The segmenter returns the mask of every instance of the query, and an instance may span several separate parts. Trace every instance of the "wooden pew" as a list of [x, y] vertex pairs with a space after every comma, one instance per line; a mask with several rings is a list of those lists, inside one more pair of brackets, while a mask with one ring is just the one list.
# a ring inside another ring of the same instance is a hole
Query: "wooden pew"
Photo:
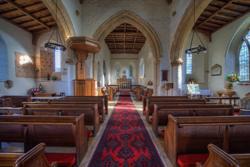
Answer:
[[44, 143], [40, 143], [26, 153], [22, 154], [23, 153], [0, 153], [0, 167], [56, 167], [56, 163], [53, 163], [50, 165], [45, 155], [44, 149], [45, 151], [45, 145]]
[[21, 107], [0, 107], [0, 115], [9, 115], [18, 114], [22, 114], [23, 108]]
[[212, 143], [223, 149], [225, 151], [231, 153], [248, 153], [250, 149], [250, 144], [249, 140], [250, 136], [250, 116], [216, 116], [194, 117], [176, 117], [169, 115], [168, 125], [165, 130], [164, 135], [164, 143], [166, 152], [171, 162], [175, 166], [177, 166], [177, 161], [180, 162], [182, 161], [184, 156], [188, 156], [191, 160], [196, 158], [190, 156], [193, 154], [198, 155], [203, 154], [207, 154], [207, 150], [206, 148], [208, 144]]
[[155, 104], [160, 105], [166, 105], [173, 104], [171, 105], [181, 104], [179, 105], [186, 104], [204, 104], [206, 103], [205, 100], [201, 99], [155, 99], [152, 101], [148, 102], [145, 112], [146, 116], [146, 120], [150, 123], [151, 122], [150, 119], [150, 115], [151, 117], [154, 111], [154, 106]]
[[73, 154], [71, 158], [76, 160], [77, 165], [79, 165], [86, 152], [87, 148], [87, 141], [86, 130], [84, 126], [84, 114], [76, 117], [72, 116], [25, 116], [0, 116], [0, 142], [23, 142], [24, 144], [25, 152], [32, 148], [36, 145], [40, 143], [44, 143], [48, 146], [59, 147], [75, 147], [75, 154]]
[[105, 113], [108, 114], [108, 96], [104, 95], [106, 96], [66, 96], [62, 99], [65, 101], [97, 101], [103, 103], [103, 105], [105, 108]]
[[[2, 107], [22, 107], [22, 102], [26, 102], [31, 101], [30, 98], [30, 96], [14, 96], [10, 95], [8, 96], [1, 96], [1, 101], [2, 99], [3, 103]], [[6, 101], [7, 99], [7, 103]]]
[[188, 99], [188, 96], [150, 96], [148, 97], [144, 97], [143, 100], [143, 111], [145, 111], [147, 106], [148, 106], [148, 104], [149, 102], [154, 100], [155, 99]]
[[85, 118], [84, 122], [85, 124], [85, 128], [86, 126], [88, 130], [89, 128], [89, 132], [93, 131], [93, 134], [96, 135], [98, 131], [100, 126], [99, 115], [99, 114], [97, 110], [93, 110], [93, 107], [87, 108], [65, 108], [49, 108], [49, 106], [46, 108], [26, 108], [23, 113], [25, 115], [48, 115], [67, 116], [80, 116], [78, 115], [84, 114]]
[[199, 163], [195, 166], [198, 167], [240, 167], [240, 165], [239, 161], [232, 156], [221, 149], [215, 145], [213, 144], [209, 144], [208, 146], [209, 156], [204, 165], [202, 165]]
[[102, 119], [100, 120], [104, 120], [105, 116], [106, 113], [107, 115], [108, 109], [109, 108], [106, 108], [104, 103], [104, 99], [102, 98], [100, 98], [105, 96], [88, 96], [91, 97], [100, 97], [98, 100], [98, 98], [94, 99], [93, 98], [91, 99], [92, 98], [87, 99], [81, 98], [85, 96], [79, 96], [79, 99], [78, 96], [72, 96], [72, 99], [70, 95], [70, 98], [66, 98], [66, 97], [61, 99], [49, 101], [48, 103], [55, 104], [98, 104], [98, 110], [100, 115]]
[[56, 163], [53, 163], [50, 165], [47, 159], [44, 150], [45, 152], [45, 144], [43, 143], [41, 143], [39, 144], [30, 150], [29, 151], [18, 158], [15, 163], [15, 167], [56, 167]]
[[23, 103], [24, 107], [24, 111], [25, 110], [28, 108], [57, 108], [61, 109], [68, 108], [83, 108], [81, 109], [88, 108], [86, 109], [92, 108], [92, 109], [95, 114], [96, 110], [99, 114], [99, 118], [101, 123], [102, 122], [105, 116], [103, 112], [100, 112], [100, 110], [98, 110], [98, 106], [97, 104], [93, 102], [94, 103], [83, 102], [85, 103], [79, 102], [29, 102], [27, 103]]
[[196, 167], [250, 167], [250, 154], [229, 154], [224, 151], [220, 148], [213, 144], [209, 144], [208, 146], [209, 156], [204, 164], [197, 163]]
[[168, 122], [168, 115], [179, 116], [228, 116], [233, 115], [233, 106], [229, 105], [208, 104], [200, 104], [202, 105], [196, 104], [187, 104], [173, 105], [169, 105], [159, 106], [155, 103], [155, 109], [153, 113], [152, 124], [152, 128], [154, 132], [158, 137], [159, 135], [159, 127], [162, 126], [167, 126]]
[[21, 153], [0, 153], [0, 167], [14, 167], [15, 163], [15, 161], [23, 154]]
[[230, 154], [231, 156], [235, 158], [235, 159], [239, 161], [240, 167], [250, 167], [250, 153], [246, 153], [248, 154]]

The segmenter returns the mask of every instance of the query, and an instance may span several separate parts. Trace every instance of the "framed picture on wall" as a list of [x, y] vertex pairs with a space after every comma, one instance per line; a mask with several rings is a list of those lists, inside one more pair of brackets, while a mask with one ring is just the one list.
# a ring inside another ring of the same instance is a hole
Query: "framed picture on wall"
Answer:
[[218, 64], [216, 64], [212, 66], [211, 69], [211, 76], [218, 76], [222, 75], [222, 66]]

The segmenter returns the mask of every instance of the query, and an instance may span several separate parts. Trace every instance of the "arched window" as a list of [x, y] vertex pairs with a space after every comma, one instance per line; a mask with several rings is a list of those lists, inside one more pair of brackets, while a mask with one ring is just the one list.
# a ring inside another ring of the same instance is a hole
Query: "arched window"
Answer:
[[145, 76], [145, 68], [144, 59], [143, 58], [140, 60], [139, 71], [140, 78], [144, 78]]
[[186, 53], [186, 74], [192, 74], [192, 53]]
[[133, 77], [133, 69], [132, 65], [129, 65], [129, 77]]
[[8, 62], [7, 47], [4, 41], [1, 37], [0, 35], [0, 81], [3, 81], [8, 80]]
[[54, 49], [54, 54], [55, 68], [55, 72], [61, 72], [61, 68], [62, 58], [62, 51], [57, 49], [55, 51]]
[[249, 69], [250, 63], [250, 59], [249, 61], [250, 57], [250, 31], [248, 31], [248, 33], [246, 35], [243, 39], [243, 41], [240, 47], [239, 56], [239, 77], [240, 81], [249, 81], [250, 79], [250, 67]]

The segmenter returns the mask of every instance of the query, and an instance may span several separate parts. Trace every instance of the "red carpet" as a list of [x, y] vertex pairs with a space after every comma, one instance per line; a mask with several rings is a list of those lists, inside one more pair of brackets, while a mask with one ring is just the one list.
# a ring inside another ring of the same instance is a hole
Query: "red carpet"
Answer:
[[119, 89], [119, 95], [122, 96], [130, 96], [130, 92], [129, 94], [130, 90], [131, 89]]
[[160, 158], [144, 125], [132, 102], [130, 97], [124, 96], [120, 96], [120, 98], [109, 121], [102, 137], [99, 143], [89, 164], [89, 167], [162, 167], [164, 166]]

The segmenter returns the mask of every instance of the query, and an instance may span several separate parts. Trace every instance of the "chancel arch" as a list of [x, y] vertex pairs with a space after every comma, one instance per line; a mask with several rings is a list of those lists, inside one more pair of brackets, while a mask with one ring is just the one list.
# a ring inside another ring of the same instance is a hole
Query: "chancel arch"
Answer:
[[[154, 82], [154, 86], [155, 90], [156, 90], [160, 81], [158, 72], [160, 68], [160, 60], [162, 52], [161, 44], [158, 36], [150, 24], [149, 24], [135, 13], [127, 10], [122, 10], [109, 18], [102, 24], [99, 27], [93, 35], [94, 39], [98, 40], [99, 41], [104, 41], [107, 36], [114, 30], [118, 27], [125, 24], [126, 25], [134, 27], [140, 32], [142, 33], [146, 40], [148, 45], [147, 46], [150, 50], [149, 54], [153, 55], [148, 59], [152, 59], [151, 63], [155, 63], [152, 66], [152, 71], [154, 71], [154, 77], [155, 75]], [[134, 74], [138, 70], [133, 70]]]

